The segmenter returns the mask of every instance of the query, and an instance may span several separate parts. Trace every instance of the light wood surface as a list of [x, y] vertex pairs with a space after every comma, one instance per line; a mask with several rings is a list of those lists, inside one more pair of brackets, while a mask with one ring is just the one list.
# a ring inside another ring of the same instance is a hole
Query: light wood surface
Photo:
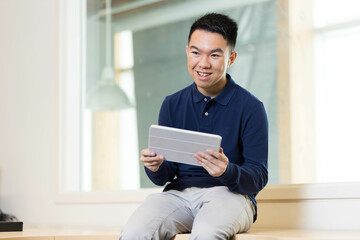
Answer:
[[19, 240], [68, 240], [72, 239], [77, 240], [114, 240], [119, 238], [121, 229], [109, 228], [99, 228], [93, 227], [85, 228], [63, 227], [44, 227], [24, 226], [23, 232], [0, 232], [0, 239]]
[[[255, 228], [250, 230], [250, 231], [246, 233], [238, 234], [230, 240], [321, 240], [327, 240], [334, 239], [338, 240], [355, 239], [360, 239], [360, 231], [344, 231], [322, 230], [310, 230], [288, 229], [257, 229]], [[176, 236], [173, 240], [187, 240], [190, 234], [182, 234]]]
[[279, 183], [283, 184], [294, 183], [310, 183], [315, 181], [315, 126], [314, 75], [314, 50], [313, 16], [312, 1], [284, 0], [277, 0], [277, 25], [278, 29], [277, 33], [278, 51], [278, 93], [279, 157]]
[[[59, 228], [51, 227], [25, 227], [23, 232], [0, 232], [0, 239], [17, 240], [93, 240], [117, 240], [120, 235], [120, 228], [83, 228], [63, 227]], [[270, 229], [253, 228], [249, 232], [235, 235], [232, 240], [296, 240], [304, 239], [305, 240], [326, 240], [335, 239], [339, 240], [352, 239], [356, 239], [360, 240], [360, 230], [343, 231], [327, 230], [311, 230], [289, 229]], [[189, 234], [181, 234], [176, 236], [173, 240], [186, 240], [189, 238]]]

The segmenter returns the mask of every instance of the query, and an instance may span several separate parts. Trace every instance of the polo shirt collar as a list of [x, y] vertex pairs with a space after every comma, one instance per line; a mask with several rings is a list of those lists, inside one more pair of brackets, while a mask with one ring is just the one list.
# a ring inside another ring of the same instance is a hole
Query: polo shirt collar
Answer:
[[195, 81], [192, 85], [192, 90], [193, 100], [196, 104], [197, 103], [203, 100], [206, 96], [201, 93], [197, 90], [197, 85], [196, 87]]
[[[228, 80], [228, 82], [224, 88], [213, 100], [218, 103], [222, 105], [227, 105], [229, 102], [235, 90], [234, 86], [236, 85], [235, 83], [229, 74], [226, 74], [226, 76]], [[202, 94], [202, 93], [198, 91], [195, 83], [192, 84], [193, 101], [196, 103], [202, 101], [205, 97], [209, 97]]]

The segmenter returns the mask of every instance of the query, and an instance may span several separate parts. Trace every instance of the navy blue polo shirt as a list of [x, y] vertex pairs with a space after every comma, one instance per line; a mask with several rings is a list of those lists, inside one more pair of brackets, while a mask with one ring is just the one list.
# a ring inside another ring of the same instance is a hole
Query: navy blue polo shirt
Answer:
[[268, 123], [266, 113], [262, 102], [249, 92], [235, 83], [227, 73], [228, 82], [222, 91], [213, 99], [204, 95], [198, 91], [195, 83], [165, 98], [159, 114], [159, 125], [221, 135], [222, 139], [221, 146], [229, 160], [227, 168], [223, 175], [219, 177], [211, 177], [203, 167], [171, 162], [165, 160], [157, 172], [152, 172], [145, 167], [147, 175], [154, 184], [162, 186], [167, 183], [164, 192], [171, 189], [180, 190], [191, 187], [207, 188], [217, 186], [227, 186], [230, 190], [250, 197], [256, 207], [255, 197], [260, 190], [264, 188], [268, 180], [267, 164], [268, 160]]

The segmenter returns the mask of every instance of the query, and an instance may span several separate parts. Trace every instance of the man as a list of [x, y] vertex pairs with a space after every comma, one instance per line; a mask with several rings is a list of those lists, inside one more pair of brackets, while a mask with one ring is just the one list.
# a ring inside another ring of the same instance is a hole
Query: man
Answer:
[[212, 13], [204, 16], [195, 21], [191, 28], [186, 49], [187, 55], [188, 70], [194, 81], [193, 84], [178, 92], [165, 98], [159, 114], [159, 125], [222, 135], [222, 147], [219, 152], [209, 149], [205, 152], [198, 152], [193, 156], [201, 166], [196, 166], [166, 161], [164, 157], [145, 149], [141, 151], [141, 161], [144, 165], [147, 174], [153, 183], [162, 186], [169, 182], [162, 193], [150, 195], [141, 206], [137, 209], [124, 228], [120, 239], [169, 239], [178, 233], [191, 232], [191, 239], [211, 240], [216, 239], [228, 239], [236, 233], [247, 231], [256, 219], [256, 203], [255, 196], [266, 185], [268, 178], [267, 164], [268, 150], [268, 124], [263, 104], [249, 92], [237, 85], [226, 71], [235, 61], [237, 54], [234, 50], [237, 34], [237, 23], [225, 15]]

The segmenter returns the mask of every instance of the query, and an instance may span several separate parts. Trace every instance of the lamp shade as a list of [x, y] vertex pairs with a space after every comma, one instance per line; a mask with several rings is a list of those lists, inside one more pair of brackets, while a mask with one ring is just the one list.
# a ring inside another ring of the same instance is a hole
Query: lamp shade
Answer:
[[124, 91], [115, 83], [114, 78], [114, 70], [110, 67], [105, 67], [103, 70], [101, 80], [92, 87], [87, 94], [86, 107], [93, 111], [101, 111], [116, 110], [120, 110], [132, 107], [128, 98]]

